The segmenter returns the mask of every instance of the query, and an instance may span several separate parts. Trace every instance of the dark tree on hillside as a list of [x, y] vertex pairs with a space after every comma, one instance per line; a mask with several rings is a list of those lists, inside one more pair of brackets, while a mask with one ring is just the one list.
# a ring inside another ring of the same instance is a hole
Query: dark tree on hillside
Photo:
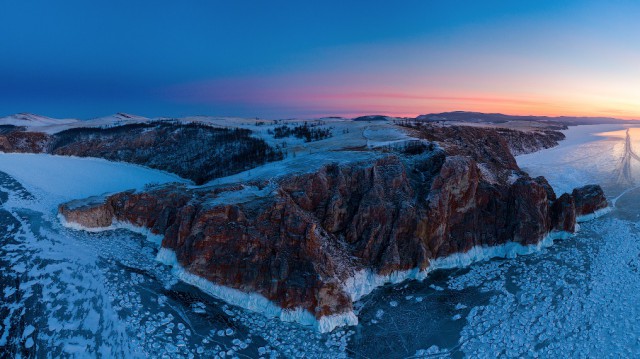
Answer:
[[269, 130], [269, 133], [273, 135], [277, 139], [293, 136], [297, 138], [303, 139], [307, 142], [318, 141], [331, 137], [332, 135], [331, 129], [327, 128], [319, 128], [317, 124], [308, 124], [306, 121], [303, 125], [299, 125], [292, 127], [288, 125], [283, 125], [275, 127], [273, 130]]
[[72, 129], [55, 134], [47, 150], [54, 154], [104, 158], [110, 160], [134, 163], [178, 174], [182, 177], [190, 179], [199, 184], [218, 178], [244, 171], [269, 162], [283, 159], [284, 154], [281, 148], [272, 148], [263, 140], [251, 136], [251, 131], [247, 129], [239, 129], [219, 128], [197, 123], [183, 124], [171, 121], [149, 123], [133, 124], [108, 128], [80, 128]]

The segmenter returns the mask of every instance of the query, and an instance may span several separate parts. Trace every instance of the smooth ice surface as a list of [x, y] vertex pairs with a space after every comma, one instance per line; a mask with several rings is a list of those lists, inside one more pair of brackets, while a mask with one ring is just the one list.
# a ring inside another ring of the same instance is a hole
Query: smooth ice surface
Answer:
[[[564, 131], [566, 138], [556, 147], [516, 157], [518, 165], [532, 176], [544, 176], [558, 194], [569, 193], [575, 188], [594, 183], [601, 184], [608, 195], [613, 195], [621, 190], [615, 183], [623, 151], [625, 130], [630, 126], [620, 125], [585, 125], [581, 126], [573, 126]], [[640, 140], [640, 135], [631, 137]], [[631, 129], [632, 133], [636, 133], [638, 129]], [[637, 147], [640, 151], [640, 143], [636, 143]], [[636, 175], [640, 172], [636, 169]]]
[[31, 191], [40, 191], [48, 195], [55, 196], [60, 202], [102, 194], [142, 188], [148, 183], [189, 182], [173, 174], [136, 165], [113, 162], [101, 159], [64, 156], [57, 156], [45, 154], [30, 154], [0, 153], [0, 171], [10, 175]]

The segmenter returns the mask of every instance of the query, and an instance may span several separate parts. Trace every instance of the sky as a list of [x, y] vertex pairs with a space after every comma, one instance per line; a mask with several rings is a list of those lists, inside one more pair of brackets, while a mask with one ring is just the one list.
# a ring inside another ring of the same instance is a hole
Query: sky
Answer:
[[91, 118], [119, 112], [150, 116], [214, 115], [271, 118], [310, 118], [331, 115], [349, 116], [379, 114], [405, 116], [459, 110], [531, 115], [605, 116], [640, 119], [640, 1], [537, 0], [533, 1], [428, 1], [301, 1], [289, 0], [253, 1], [125, 1], [119, 0], [63, 1], [0, 0], [0, 116], [26, 111], [53, 117]]

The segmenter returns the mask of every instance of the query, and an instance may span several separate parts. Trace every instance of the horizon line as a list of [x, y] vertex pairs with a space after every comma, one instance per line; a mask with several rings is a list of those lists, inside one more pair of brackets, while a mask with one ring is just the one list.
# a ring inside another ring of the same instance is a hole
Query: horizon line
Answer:
[[574, 115], [552, 114], [520, 114], [500, 112], [488, 112], [464, 110], [453, 110], [437, 112], [411, 113], [402, 113], [391, 111], [368, 112], [358, 110], [351, 112], [320, 112], [314, 115], [302, 116], [247, 116], [227, 114], [192, 114], [171, 116], [171, 115], [148, 116], [133, 112], [119, 111], [103, 115], [93, 117], [59, 116], [54, 117], [40, 113], [30, 112], [16, 112], [0, 116], [0, 118], [4, 118], [19, 115], [33, 115], [58, 120], [73, 119], [83, 121], [87, 121], [111, 116], [122, 115], [126, 115], [146, 118], [150, 119], [198, 117], [242, 118], [247, 119], [272, 120], [310, 120], [335, 117], [348, 119], [353, 118], [369, 116], [383, 116], [407, 119], [422, 116], [461, 113], [518, 117], [531, 117], [553, 119], [572, 118], [595, 119], [609, 119], [627, 121], [640, 121], [640, 118], [636, 117], [605, 115]]

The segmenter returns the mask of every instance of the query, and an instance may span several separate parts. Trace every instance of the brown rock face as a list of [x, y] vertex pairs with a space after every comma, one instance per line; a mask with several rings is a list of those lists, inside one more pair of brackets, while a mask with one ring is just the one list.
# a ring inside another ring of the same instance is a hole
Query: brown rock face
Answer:
[[44, 133], [36, 132], [28, 132], [24, 131], [24, 128], [15, 126], [0, 126], [0, 151], [3, 152], [30, 153], [37, 153], [44, 152], [50, 141], [50, 136]]
[[571, 196], [575, 199], [576, 215], [578, 216], [587, 215], [595, 212], [596, 211], [607, 207], [607, 202], [603, 191], [599, 185], [588, 185], [583, 187], [574, 189]]
[[[180, 264], [189, 272], [216, 283], [248, 292], [257, 292], [284, 308], [304, 308], [317, 317], [347, 312], [352, 309], [351, 297], [343, 283], [357, 271], [367, 269], [379, 274], [416, 268], [426, 269], [433, 259], [467, 251], [476, 246], [494, 246], [513, 241], [523, 245], [536, 244], [551, 230], [574, 231], [576, 214], [585, 214], [607, 205], [600, 186], [588, 186], [557, 198], [544, 177], [531, 178], [519, 169], [504, 140], [494, 131], [467, 127], [428, 133], [424, 136], [437, 140], [444, 149], [437, 147], [418, 154], [387, 154], [372, 162], [325, 166], [316, 172], [290, 176], [273, 184], [259, 183], [211, 188], [189, 188], [179, 185], [167, 185], [144, 192], [123, 192], [84, 206], [75, 203], [61, 204], [60, 211], [68, 221], [92, 227], [110, 224], [109, 217], [148, 228], [155, 233], [164, 235], [162, 246], [174, 251]], [[240, 195], [248, 189], [271, 194], [254, 197]]]
[[565, 139], [565, 135], [561, 132], [553, 130], [521, 131], [501, 128], [497, 130], [502, 137], [504, 137], [509, 146], [511, 153], [515, 156], [535, 152], [539, 150], [554, 147], [558, 145], [558, 142]]
[[114, 220], [113, 207], [106, 204], [106, 198], [98, 197], [93, 197], [83, 200], [78, 200], [69, 202], [59, 208], [59, 212], [69, 224], [80, 224], [85, 227], [90, 228], [98, 228], [111, 226]]
[[576, 216], [575, 197], [566, 193], [559, 197], [558, 200], [553, 203], [551, 207], [552, 220], [552, 224], [551, 228], [555, 230], [571, 232], [575, 232]]

